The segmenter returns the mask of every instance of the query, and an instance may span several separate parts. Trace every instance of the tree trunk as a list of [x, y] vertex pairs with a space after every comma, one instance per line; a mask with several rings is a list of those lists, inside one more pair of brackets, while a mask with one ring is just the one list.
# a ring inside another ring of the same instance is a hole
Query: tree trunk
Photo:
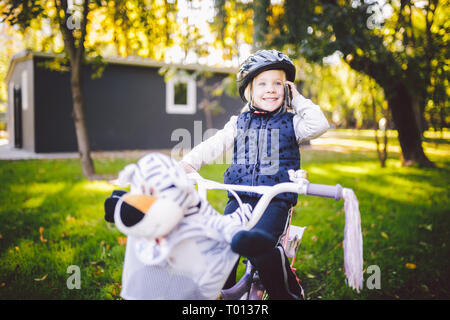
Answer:
[[415, 113], [416, 121], [418, 125], [419, 130], [421, 134], [423, 137], [423, 133], [427, 130], [427, 123], [425, 119], [425, 99], [421, 98], [424, 96], [420, 95], [416, 95], [412, 97], [413, 101], [413, 108]]
[[84, 98], [82, 84], [82, 74], [81, 61], [73, 61], [71, 64], [71, 80], [73, 104], [73, 113], [76, 135], [83, 173], [87, 177], [92, 179], [95, 175], [95, 169], [90, 155], [91, 151], [85, 119], [84, 104]]
[[[364, 57], [360, 57], [351, 61], [350, 66], [353, 69], [364, 73], [373, 78], [383, 89], [392, 115], [392, 119], [398, 133], [398, 139], [401, 147], [402, 157], [402, 166], [410, 166], [416, 164], [421, 167], [434, 167], [434, 164], [428, 159], [423, 150], [422, 145], [422, 137], [413, 103], [413, 98], [406, 84], [400, 75], [400, 68], [396, 67], [395, 61], [391, 55], [386, 53], [385, 61], [376, 63]], [[388, 78], [385, 74], [392, 74]]]
[[[73, 115], [78, 146], [82, 167], [83, 173], [88, 179], [92, 179], [96, 177], [93, 162], [91, 158], [91, 152], [85, 118], [84, 107], [84, 98], [82, 84], [82, 61], [85, 53], [84, 42], [86, 31], [87, 18], [89, 6], [89, 0], [83, 1], [83, 16], [79, 24], [75, 24], [69, 23], [69, 19], [74, 17], [69, 15], [67, 0], [55, 1], [55, 6], [59, 11], [63, 11], [65, 14], [63, 18], [58, 14], [57, 17], [59, 21], [60, 28], [63, 38], [66, 52], [69, 57], [71, 70], [71, 84], [73, 104]], [[81, 37], [77, 40], [74, 36], [74, 31], [81, 31]]]
[[384, 128], [380, 128], [384, 134], [384, 143], [383, 150], [380, 149], [380, 143], [378, 137], [378, 123], [376, 115], [376, 111], [377, 111], [375, 99], [374, 88], [370, 88], [369, 91], [370, 91], [372, 106], [373, 120], [373, 124], [374, 134], [377, 152], [378, 158], [380, 162], [381, 167], [384, 168], [386, 167], [387, 151], [387, 123]]
[[390, 92], [387, 92], [387, 95], [389, 107], [392, 113], [392, 117], [398, 132], [398, 137], [402, 152], [402, 164], [405, 166], [410, 166], [416, 164], [422, 167], [433, 167], [434, 165], [427, 157], [423, 151], [421, 133], [417, 124], [417, 123], [413, 108], [412, 99], [405, 85], [400, 83]]

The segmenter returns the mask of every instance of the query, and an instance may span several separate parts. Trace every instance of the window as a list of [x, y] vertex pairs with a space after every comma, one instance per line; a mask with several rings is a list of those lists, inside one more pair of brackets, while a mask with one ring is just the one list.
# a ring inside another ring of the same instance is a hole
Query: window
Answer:
[[188, 76], [182, 75], [184, 76], [176, 76], [166, 82], [166, 112], [170, 114], [196, 114], [196, 84], [194, 79]]
[[179, 81], [174, 84], [174, 104], [177, 105], [187, 105], [188, 97], [187, 99], [188, 94], [187, 90], [187, 84], [188, 83]]

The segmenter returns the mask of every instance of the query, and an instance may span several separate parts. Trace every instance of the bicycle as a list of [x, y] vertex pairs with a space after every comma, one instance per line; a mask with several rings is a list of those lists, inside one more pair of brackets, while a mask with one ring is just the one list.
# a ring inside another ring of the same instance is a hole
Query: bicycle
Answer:
[[[352, 190], [343, 188], [339, 185], [331, 186], [310, 183], [307, 179], [304, 171], [289, 171], [290, 182], [281, 183], [274, 186], [256, 186], [228, 185], [204, 179], [197, 173], [187, 175], [170, 157], [158, 154], [148, 154], [136, 164], [127, 165], [119, 174], [118, 184], [122, 186], [130, 184], [129, 200], [125, 200], [126, 196], [112, 195], [112, 216], [108, 216], [120, 231], [128, 236], [127, 240], [122, 278], [122, 289], [121, 296], [126, 299], [174, 299], [178, 300], [195, 299], [262, 299], [264, 290], [253, 268], [249, 265], [243, 278], [230, 290], [222, 290], [225, 282], [240, 256], [231, 249], [231, 238], [236, 232], [252, 229], [259, 220], [270, 202], [276, 195], [284, 192], [333, 198], [337, 200], [344, 198], [345, 213], [344, 250], [345, 273], [350, 286], [358, 291], [362, 286], [362, 238], [358, 205], [357, 200]], [[206, 192], [210, 189], [226, 190], [234, 195], [240, 206], [234, 213], [224, 216], [215, 210], [206, 200]], [[290, 226], [283, 243], [287, 254], [295, 259], [304, 229], [296, 226]], [[122, 208], [124, 201], [135, 201], [143, 198], [149, 209], [144, 208], [138, 219], [133, 215], [129, 221], [121, 220], [129, 205], [138, 202], [130, 202]], [[237, 193], [247, 191], [263, 194], [252, 211], [247, 204], [243, 204]], [[151, 196], [155, 187], [166, 195], [159, 199]], [[189, 205], [186, 212], [179, 206], [188, 200]], [[194, 187], [194, 183], [198, 185], [198, 191]]]
[[[273, 198], [280, 193], [289, 192], [305, 195], [332, 198], [337, 201], [343, 199], [344, 195], [343, 188], [338, 184], [334, 186], [310, 183], [307, 179], [307, 173], [303, 170], [294, 171], [290, 170], [289, 174], [292, 182], [286, 183], [282, 183], [272, 186], [254, 186], [228, 185], [205, 179], [197, 173], [192, 173], [188, 175], [194, 179], [198, 187], [198, 192], [203, 199], [207, 200], [207, 190], [219, 189], [220, 190], [226, 190], [232, 193], [242, 208], [242, 203], [235, 191], [244, 191], [262, 194], [261, 198], [253, 210], [251, 219], [247, 225], [248, 230], [256, 224]], [[221, 290], [218, 299], [225, 300], [261, 300], [268, 297], [255, 269], [247, 259], [245, 273], [237, 283], [230, 288]], [[279, 244], [281, 244], [288, 258], [291, 258], [290, 268], [295, 272], [294, 264], [297, 253], [300, 246], [302, 237], [306, 227], [295, 226], [291, 224], [293, 208], [291, 208], [289, 214], [289, 221], [285, 233], [282, 237]], [[302, 296], [305, 298], [304, 292], [302, 288]], [[359, 290], [360, 286], [359, 284], [355, 286]]]
[[[226, 289], [222, 289], [218, 299], [221, 300], [265, 300], [269, 298], [260, 279], [257, 271], [248, 259], [246, 259], [242, 262], [246, 264], [244, 274], [236, 284], [230, 288]], [[302, 237], [306, 227], [295, 226], [291, 224], [291, 219], [294, 212], [293, 208], [290, 208], [288, 216], [289, 221], [288, 223], [286, 232], [283, 234], [279, 243], [285, 252], [287, 257], [291, 259], [290, 266], [291, 270], [296, 274], [295, 271], [294, 264], [297, 253], [300, 247]], [[302, 286], [302, 298], [305, 299], [305, 295]], [[297, 280], [300, 284], [300, 281], [297, 277]]]

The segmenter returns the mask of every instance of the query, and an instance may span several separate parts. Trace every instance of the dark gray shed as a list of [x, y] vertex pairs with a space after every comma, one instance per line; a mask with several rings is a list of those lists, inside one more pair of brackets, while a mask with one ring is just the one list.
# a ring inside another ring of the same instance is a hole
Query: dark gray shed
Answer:
[[[201, 141], [201, 135], [207, 130], [205, 112], [197, 107], [204, 97], [204, 91], [197, 81], [188, 75], [194, 71], [207, 71], [211, 76], [206, 79], [206, 84], [210, 85], [220, 81], [237, 70], [216, 68], [194, 65], [174, 65], [179, 70], [183, 70], [179, 75], [166, 82], [158, 70], [169, 65], [163, 63], [142, 59], [105, 59], [107, 65], [101, 77], [95, 79], [91, 77], [93, 70], [88, 66], [83, 67], [83, 82], [85, 98], [87, 124], [91, 146], [94, 151], [107, 150], [170, 149], [179, 144], [184, 132], [191, 136], [191, 141], [183, 141], [184, 146], [194, 145]], [[56, 56], [50, 54], [25, 51], [13, 57], [6, 79], [8, 86], [8, 108], [7, 117], [9, 142], [11, 146], [38, 153], [78, 151], [72, 114], [72, 102], [69, 73], [51, 70], [43, 65], [44, 61], [49, 61]], [[232, 114], [237, 114], [243, 105], [241, 99], [224, 94], [216, 98], [224, 111], [211, 117], [213, 128], [221, 129]]]

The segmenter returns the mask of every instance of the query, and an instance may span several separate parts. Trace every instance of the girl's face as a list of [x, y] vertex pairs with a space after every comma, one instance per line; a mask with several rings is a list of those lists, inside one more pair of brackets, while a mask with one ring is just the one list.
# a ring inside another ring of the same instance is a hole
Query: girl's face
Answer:
[[253, 105], [261, 109], [269, 112], [277, 110], [284, 102], [284, 87], [285, 75], [284, 71], [280, 70], [269, 70], [261, 73], [253, 79], [252, 88], [252, 95]]

